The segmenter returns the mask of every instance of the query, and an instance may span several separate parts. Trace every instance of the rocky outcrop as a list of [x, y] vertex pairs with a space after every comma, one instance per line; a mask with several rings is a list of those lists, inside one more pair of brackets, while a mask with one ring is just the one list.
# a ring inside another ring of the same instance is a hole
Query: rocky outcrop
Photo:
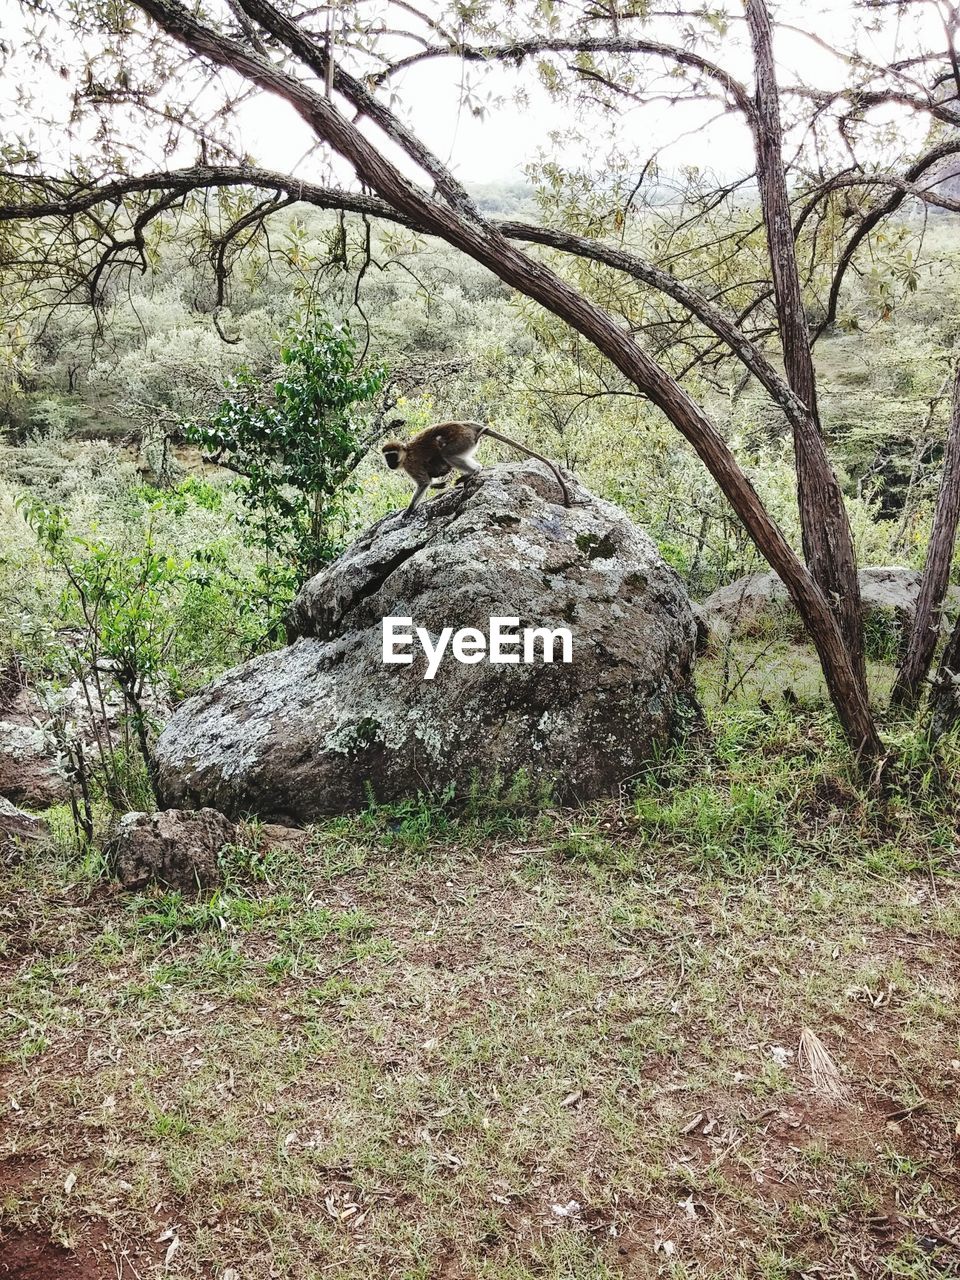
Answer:
[[[775, 573], [767, 572], [748, 575], [716, 591], [699, 605], [699, 611], [705, 625], [712, 634], [748, 634], [774, 626], [800, 630], [801, 626], [783, 583]], [[866, 612], [880, 611], [890, 616], [901, 629], [909, 627], [915, 613], [920, 584], [920, 573], [913, 569], [893, 566], [864, 568], [859, 571], [860, 590]], [[952, 587], [948, 594], [947, 608], [952, 611], [960, 607], [960, 591]]]
[[[487, 468], [477, 480], [441, 495], [406, 523], [392, 512], [305, 586], [290, 612], [291, 645], [228, 672], [176, 711], [158, 741], [156, 755], [164, 802], [181, 807], [211, 805], [235, 817], [249, 812], [280, 821], [301, 822], [422, 791], [466, 793], [473, 781], [484, 787], [524, 771], [533, 786], [552, 785], [562, 800], [587, 799], [611, 791], [636, 772], [670, 733], [675, 701], [688, 690], [696, 631], [689, 602], [677, 575], [664, 563], [650, 539], [618, 509], [580, 489], [571, 508], [561, 506], [555, 479], [533, 462]], [[408, 617], [435, 640], [443, 628], [475, 628], [487, 636], [491, 617], [519, 617], [521, 627], [569, 628], [573, 662], [492, 664], [482, 655], [462, 664], [448, 651], [431, 679], [426, 679], [427, 660], [415, 643], [410, 665], [384, 664], [382, 619]]]
[[[111, 685], [110, 672], [105, 665], [98, 682], [90, 675], [85, 682], [77, 679], [58, 687], [52, 686], [39, 690], [27, 684], [15, 657], [0, 676], [0, 796], [31, 809], [41, 810], [68, 800], [70, 786], [61, 747], [65, 740], [81, 748], [89, 765], [95, 766], [102, 750], [109, 751], [121, 741], [124, 703], [121, 693]], [[149, 687], [144, 694], [144, 703], [154, 719], [163, 720], [169, 712], [170, 701]], [[3, 675], [12, 672], [20, 678], [3, 680]]]
[[105, 847], [105, 853], [112, 872], [126, 889], [140, 889], [152, 882], [187, 893], [214, 888], [222, 881], [218, 859], [222, 848], [234, 840], [237, 828], [220, 813], [207, 807], [196, 811], [180, 812], [173, 809], [154, 813], [130, 812], [120, 819]]
[[10, 690], [0, 709], [0, 795], [14, 803], [36, 809], [43, 809], [64, 801], [68, 794], [68, 785], [57, 759], [56, 750], [43, 726], [49, 717], [38, 697], [26, 685]]

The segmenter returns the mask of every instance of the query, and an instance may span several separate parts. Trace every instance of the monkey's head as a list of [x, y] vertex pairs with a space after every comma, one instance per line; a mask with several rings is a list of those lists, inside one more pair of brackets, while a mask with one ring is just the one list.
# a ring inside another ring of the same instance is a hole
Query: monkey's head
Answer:
[[391, 470], [396, 470], [401, 464], [407, 448], [400, 441], [391, 440], [385, 443], [382, 447], [382, 452], [385, 460], [388, 466]]

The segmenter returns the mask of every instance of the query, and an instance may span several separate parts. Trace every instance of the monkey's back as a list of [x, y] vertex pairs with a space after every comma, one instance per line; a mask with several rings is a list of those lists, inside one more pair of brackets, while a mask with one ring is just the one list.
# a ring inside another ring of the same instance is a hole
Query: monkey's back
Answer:
[[450, 422], [436, 425], [420, 433], [408, 447], [408, 453], [414, 455], [413, 460], [433, 478], [439, 478], [449, 474], [452, 468], [447, 458], [469, 452], [477, 444], [478, 432], [466, 424]]

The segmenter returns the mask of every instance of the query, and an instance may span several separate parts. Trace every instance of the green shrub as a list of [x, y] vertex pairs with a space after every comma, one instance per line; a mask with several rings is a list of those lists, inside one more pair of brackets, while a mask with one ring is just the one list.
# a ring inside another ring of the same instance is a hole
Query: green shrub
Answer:
[[291, 332], [280, 344], [280, 373], [268, 394], [250, 368], [243, 366], [228, 384], [228, 393], [211, 422], [187, 426], [185, 435], [210, 458], [239, 475], [236, 486], [244, 510], [247, 535], [265, 554], [264, 586], [266, 593], [287, 597], [339, 551], [352, 475], [368, 448], [357, 406], [370, 401], [384, 384], [385, 372], [381, 367], [358, 368], [356, 341], [348, 329], [320, 320]]

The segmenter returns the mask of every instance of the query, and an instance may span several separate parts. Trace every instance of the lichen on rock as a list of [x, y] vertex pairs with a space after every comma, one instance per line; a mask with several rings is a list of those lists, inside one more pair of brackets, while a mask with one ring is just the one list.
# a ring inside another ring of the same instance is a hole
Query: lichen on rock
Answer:
[[[483, 784], [524, 770], [534, 785], [553, 785], [560, 800], [585, 800], [617, 789], [670, 734], [676, 698], [689, 690], [696, 631], [689, 601], [676, 573], [665, 564], [648, 536], [619, 509], [578, 487], [573, 507], [560, 506], [556, 483], [542, 465], [526, 462], [488, 468], [471, 484], [442, 494], [406, 523], [393, 513], [367, 531], [332, 564], [305, 585], [290, 611], [288, 646], [227, 672], [173, 713], [157, 745], [157, 760], [164, 802], [182, 807], [210, 805], [234, 817], [249, 813], [280, 821], [301, 822], [363, 806], [371, 794], [383, 802], [421, 791], [466, 793], [473, 779]], [[573, 637], [573, 663], [462, 664], [448, 651], [432, 680], [424, 680], [426, 658], [415, 643], [412, 665], [385, 665], [382, 660], [382, 620], [407, 616], [436, 637], [444, 627], [489, 629], [491, 617], [518, 617], [521, 627], [569, 628]]]

